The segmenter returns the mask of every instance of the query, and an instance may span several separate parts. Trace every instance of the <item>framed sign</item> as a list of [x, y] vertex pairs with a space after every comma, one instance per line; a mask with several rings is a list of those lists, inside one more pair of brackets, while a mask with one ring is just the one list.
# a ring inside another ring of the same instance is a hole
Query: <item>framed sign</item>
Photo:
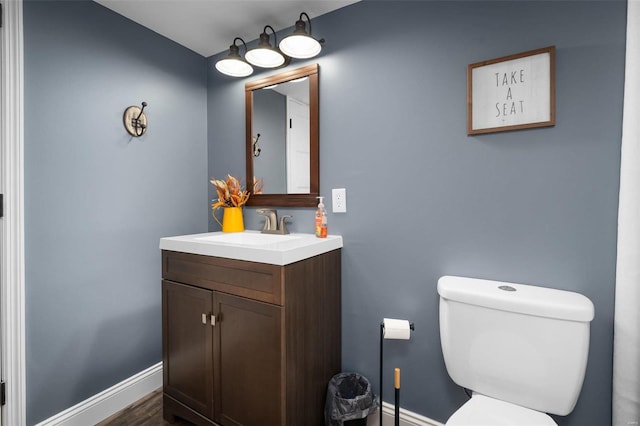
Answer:
[[468, 108], [467, 127], [469, 135], [551, 126], [555, 125], [555, 46], [543, 48], [475, 63], [468, 65], [467, 74], [467, 100]]

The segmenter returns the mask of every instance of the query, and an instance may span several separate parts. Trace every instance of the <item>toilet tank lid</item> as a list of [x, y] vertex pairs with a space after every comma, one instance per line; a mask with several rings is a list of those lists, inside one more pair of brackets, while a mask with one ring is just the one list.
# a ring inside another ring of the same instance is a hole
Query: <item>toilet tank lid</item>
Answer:
[[442, 298], [468, 304], [506, 311], [572, 321], [588, 322], [594, 319], [594, 306], [590, 299], [579, 293], [530, 285], [472, 278], [453, 276], [443, 276], [438, 281], [438, 293]]

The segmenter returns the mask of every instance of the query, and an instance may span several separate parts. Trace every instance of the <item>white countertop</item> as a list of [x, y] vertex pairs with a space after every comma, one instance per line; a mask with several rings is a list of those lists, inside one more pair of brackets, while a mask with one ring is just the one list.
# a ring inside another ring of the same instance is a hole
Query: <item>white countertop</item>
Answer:
[[241, 233], [229, 233], [215, 232], [160, 238], [160, 249], [181, 252], [249, 261], [279, 265], [285, 265], [299, 261], [343, 247], [342, 237], [338, 235], [329, 235], [325, 238], [318, 238], [313, 234], [292, 233], [285, 235], [262, 234], [258, 231], [245, 231]]

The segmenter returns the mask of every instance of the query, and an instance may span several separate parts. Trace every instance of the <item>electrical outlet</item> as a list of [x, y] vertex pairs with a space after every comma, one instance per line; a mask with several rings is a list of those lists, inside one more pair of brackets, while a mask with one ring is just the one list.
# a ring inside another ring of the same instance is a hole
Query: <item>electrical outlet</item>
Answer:
[[333, 213], [346, 213], [346, 188], [339, 188], [337, 189], [332, 189], [332, 209]]

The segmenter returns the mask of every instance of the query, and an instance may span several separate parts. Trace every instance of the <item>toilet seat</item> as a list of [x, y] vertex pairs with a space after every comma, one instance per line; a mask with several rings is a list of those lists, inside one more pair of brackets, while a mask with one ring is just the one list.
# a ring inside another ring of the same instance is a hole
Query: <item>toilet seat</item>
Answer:
[[449, 419], [445, 426], [558, 426], [551, 417], [544, 413], [482, 395], [478, 394], [474, 394], [471, 399], [456, 411]]

